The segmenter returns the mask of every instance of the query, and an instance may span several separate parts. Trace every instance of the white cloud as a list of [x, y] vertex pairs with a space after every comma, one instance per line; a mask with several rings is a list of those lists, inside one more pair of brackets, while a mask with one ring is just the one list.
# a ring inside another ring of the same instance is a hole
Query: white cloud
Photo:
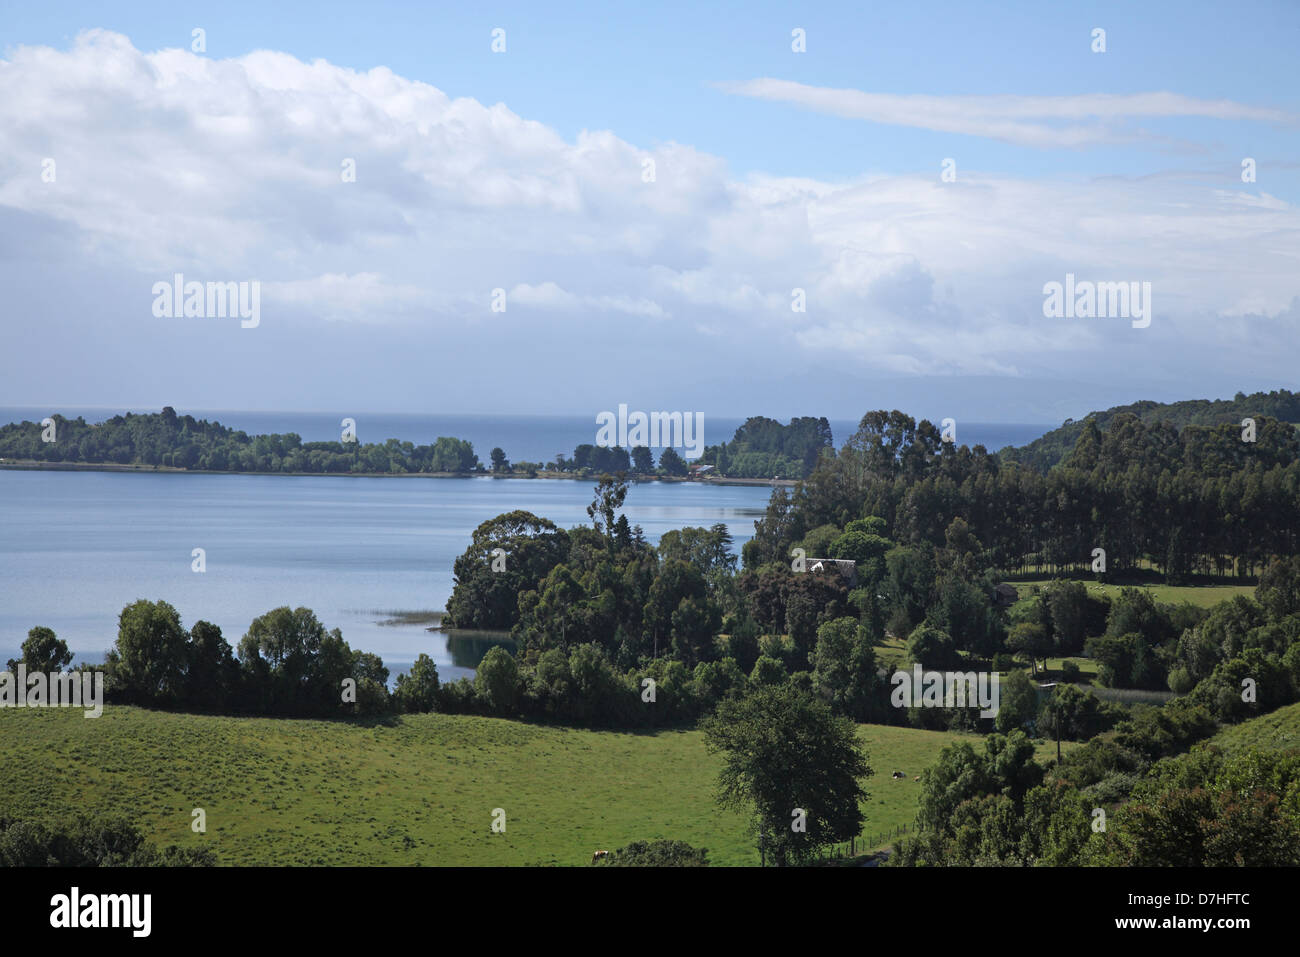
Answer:
[[327, 320], [385, 322], [404, 315], [413, 309], [431, 307], [428, 292], [415, 285], [391, 283], [378, 274], [366, 272], [351, 275], [331, 273], [305, 279], [266, 282], [261, 289], [269, 308], [281, 304], [297, 309], [304, 315]]
[[624, 296], [580, 296], [565, 290], [553, 282], [548, 281], [536, 285], [524, 283], [516, 285], [507, 293], [507, 309], [511, 304], [550, 310], [577, 311], [614, 311], [647, 318], [663, 318], [667, 315], [658, 304], [649, 299]]
[[[211, 280], [261, 279], [267, 292], [259, 334], [329, 319], [332, 330], [378, 319], [402, 332], [376, 361], [388, 380], [416, 370], [422, 348], [437, 349], [441, 377], [469, 375], [475, 364], [446, 351], [496, 348], [516, 309], [545, 311], [544, 346], [588, 356], [600, 318], [625, 316], [618, 335], [669, 320], [674, 334], [654, 340], [684, 355], [695, 349], [709, 375], [742, 374], [747, 383], [763, 379], [759, 365], [794, 373], [830, 360], [868, 374], [1138, 376], [1148, 367], [1141, 350], [1159, 350], [1166, 365], [1194, 370], [1231, 359], [1257, 374], [1292, 375], [1294, 358], [1261, 340], [1299, 330], [1300, 213], [1272, 195], [1178, 179], [1026, 180], [962, 169], [958, 183], [930, 175], [866, 175], [843, 183], [767, 176], [736, 179], [720, 159], [675, 142], [644, 149], [605, 131], [585, 131], [572, 140], [503, 106], [486, 106], [378, 68], [363, 73], [277, 52], [214, 60], [179, 50], [138, 52], [124, 36], [92, 30], [66, 50], [20, 47], [0, 67], [0, 214], [31, 238], [5, 249], [13, 269], [6, 276], [11, 307], [88, 323], [113, 322], [118, 336], [153, 345], [147, 300], [104, 299], [92, 315], [59, 306], [59, 294], [26, 266], [55, 260], [62, 275], [132, 276], [131, 289], [179, 271]], [[987, 133], [1001, 128], [1022, 139], [1048, 129], [1031, 121], [1108, 120], [1132, 115], [1232, 116], [1269, 122], [1288, 116], [1238, 105], [1160, 94], [1133, 97], [843, 98], [796, 85], [744, 89], [746, 95], [795, 95], [820, 108], [854, 111], [881, 121]], [[1041, 317], [1042, 285], [1072, 272], [1081, 278], [1152, 281], [1156, 319], [1150, 329], [1050, 320]], [[642, 368], [626, 362], [622, 382], [663, 383], [663, 363]], [[508, 289], [510, 319], [490, 320], [491, 290]], [[807, 290], [807, 313], [792, 313], [791, 289]], [[12, 380], [34, 373], [13, 359], [0, 368]], [[57, 161], [54, 183], [42, 181], [41, 159]], [[345, 159], [356, 161], [356, 183], [339, 175]], [[654, 182], [643, 182], [643, 159], [656, 161]], [[41, 375], [76, 375], [66, 363]]]
[[[813, 86], [769, 77], [719, 85], [725, 92], [769, 101], [787, 103], [822, 113], [886, 124], [984, 137], [1035, 148], [1069, 148], [1127, 142], [1151, 137], [1148, 133], [1117, 129], [1114, 122], [1137, 117], [1201, 117], [1228, 120], [1247, 120], [1289, 126], [1300, 124], [1300, 116], [1272, 108], [1256, 107], [1227, 100], [1205, 100], [1167, 92], [1041, 96], [888, 94]], [[1058, 125], [1063, 121], [1097, 120], [1102, 122], [1083, 125]]]

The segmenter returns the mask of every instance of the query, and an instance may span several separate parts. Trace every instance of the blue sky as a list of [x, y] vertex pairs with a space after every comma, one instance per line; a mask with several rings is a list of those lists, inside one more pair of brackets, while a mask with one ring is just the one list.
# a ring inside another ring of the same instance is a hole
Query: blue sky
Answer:
[[[1300, 164], [1298, 131], [1209, 119], [1146, 119], [1145, 129], [1205, 145], [1206, 153], [1148, 148], [1032, 151], [978, 137], [959, 137], [906, 128], [875, 129], [864, 123], [731, 97], [717, 85], [766, 75], [821, 86], [895, 93], [1060, 95], [1158, 90], [1297, 110], [1296, 46], [1300, 39], [1300, 4], [1291, 2], [915, 3], [892, 5], [845, 3], [608, 4], [325, 2], [308, 5], [302, 15], [284, 15], [272, 4], [234, 1], [227, 3], [134, 2], [119, 10], [100, 3], [7, 4], [0, 43], [67, 46], [80, 30], [93, 25], [125, 33], [142, 51], [187, 45], [194, 25], [207, 29], [209, 57], [229, 57], [267, 48], [360, 70], [378, 66], [488, 104], [499, 102], [572, 138], [583, 129], [607, 129], [638, 145], [677, 140], [726, 159], [734, 172], [827, 177], [915, 170], [959, 149], [968, 165], [1007, 172], [1141, 175], [1167, 169], [1201, 170], [1216, 159], [1233, 161], [1245, 146], [1260, 155]], [[1291, 168], [1269, 183], [1294, 202], [1300, 168]], [[507, 56], [487, 56], [491, 27], [507, 29]], [[804, 28], [809, 52], [799, 57], [790, 51], [790, 30]], [[1107, 29], [1107, 52], [1095, 55], [1090, 49], [1092, 28]]]
[[[586, 413], [628, 403], [741, 414], [854, 416], [877, 405], [1003, 421], [1052, 421], [1118, 402], [1295, 386], [1296, 331], [1300, 325], [1300, 98], [1295, 69], [1300, 3], [898, 4], [607, 5], [324, 3], [296, 6], [236, 3], [2, 5], [0, 96], [21, 100], [0, 111], [0, 264], [13, 306], [40, 322], [4, 321], [1, 403]], [[134, 291], [176, 271], [213, 280], [261, 279], [267, 304], [258, 330], [154, 318]], [[1101, 280], [1152, 280], [1157, 296], [1153, 326], [1054, 324], [1038, 311], [1042, 286], [1069, 271]], [[322, 169], [358, 155], [355, 190], [327, 189]], [[29, 175], [50, 154], [65, 157], [55, 192]], [[62, 342], [58, 364], [25, 362], [52, 334]], [[512, 308], [502, 317], [479, 310], [493, 288], [505, 289]], [[637, 193], [644, 158], [659, 164], [653, 199]], [[808, 313], [790, 314], [792, 287], [809, 290]], [[1257, 182], [1240, 182], [1242, 158], [1257, 161]], [[956, 161], [957, 182], [937, 183], [945, 158]], [[506, 53], [489, 50], [494, 27], [506, 29]], [[792, 29], [806, 30], [807, 53], [791, 52]], [[192, 28], [206, 30], [206, 51], [189, 51]], [[1106, 29], [1106, 53], [1091, 51], [1095, 27]]]

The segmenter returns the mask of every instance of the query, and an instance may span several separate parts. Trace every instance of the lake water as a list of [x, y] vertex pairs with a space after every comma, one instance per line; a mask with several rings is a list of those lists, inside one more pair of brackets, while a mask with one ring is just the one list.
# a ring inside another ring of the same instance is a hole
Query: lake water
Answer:
[[[585, 481], [472, 478], [459, 479], [0, 471], [0, 664], [16, 655], [29, 627], [50, 626], [76, 654], [74, 662], [100, 662], [114, 641], [120, 609], [138, 598], [167, 600], [179, 610], [185, 627], [202, 618], [217, 624], [234, 647], [254, 617], [280, 605], [311, 607], [327, 628], [339, 627], [350, 646], [381, 655], [394, 677], [423, 652], [435, 658], [444, 681], [469, 674], [491, 644], [481, 637], [428, 632], [423, 624], [389, 623], [398, 613], [442, 611], [451, 592], [453, 563], [480, 522], [514, 509], [525, 509], [567, 527], [586, 524], [593, 483]], [[668, 529], [727, 523], [738, 552], [770, 498], [769, 487], [647, 482], [631, 486], [623, 511], [654, 542]], [[190, 570], [194, 548], [206, 549], [206, 573]]]
[[[328, 627], [339, 627], [351, 646], [378, 653], [396, 676], [422, 651], [435, 658], [444, 679], [469, 674], [491, 642], [479, 635], [433, 633], [399, 618], [399, 613], [441, 612], [451, 591], [453, 561], [467, 547], [472, 530], [484, 520], [513, 509], [526, 509], [566, 527], [586, 524], [593, 483], [586, 481], [142, 474], [0, 471], [0, 664], [16, 655], [29, 627], [51, 626], [82, 661], [99, 661], [114, 640], [119, 610], [135, 598], [165, 599], [178, 608], [187, 627], [200, 618], [217, 623], [234, 647], [254, 617], [278, 605], [310, 606]], [[250, 433], [297, 432], [305, 441], [339, 439], [341, 418], [355, 418], [359, 440], [430, 443], [440, 435], [470, 440], [482, 461], [499, 445], [513, 461], [545, 461], [595, 439], [595, 417], [181, 410]], [[667, 529], [727, 523], [739, 552], [771, 495], [769, 487], [645, 483], [632, 486], [624, 510], [653, 542]], [[1051, 427], [1032, 424], [959, 423], [957, 441], [990, 449], [1027, 444]], [[96, 423], [128, 409], [2, 407], [0, 422], [37, 421], [54, 411]], [[705, 442], [729, 440], [742, 419], [705, 417]], [[856, 430], [856, 422], [829, 421], [837, 448]], [[191, 572], [191, 551], [205, 548], [207, 572]]]

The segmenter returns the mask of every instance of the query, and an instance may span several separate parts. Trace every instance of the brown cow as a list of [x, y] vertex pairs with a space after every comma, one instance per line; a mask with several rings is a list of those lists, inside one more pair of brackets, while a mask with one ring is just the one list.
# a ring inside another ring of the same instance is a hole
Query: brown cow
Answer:
[[607, 850], [598, 850], [593, 853], [592, 860], [593, 865], [598, 860], [605, 858], [611, 853]]

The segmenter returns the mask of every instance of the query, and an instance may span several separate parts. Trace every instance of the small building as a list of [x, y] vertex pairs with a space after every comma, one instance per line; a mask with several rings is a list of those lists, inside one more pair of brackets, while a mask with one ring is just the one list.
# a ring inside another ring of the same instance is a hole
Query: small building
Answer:
[[856, 562], [852, 560], [808, 557], [805, 561], [807, 570], [811, 572], [838, 571], [850, 588], [856, 587], [857, 582], [856, 569]]
[[1015, 586], [1007, 583], [1000, 583], [995, 590], [995, 603], [997, 607], [1005, 608], [1014, 605], [1019, 599], [1019, 592]]

